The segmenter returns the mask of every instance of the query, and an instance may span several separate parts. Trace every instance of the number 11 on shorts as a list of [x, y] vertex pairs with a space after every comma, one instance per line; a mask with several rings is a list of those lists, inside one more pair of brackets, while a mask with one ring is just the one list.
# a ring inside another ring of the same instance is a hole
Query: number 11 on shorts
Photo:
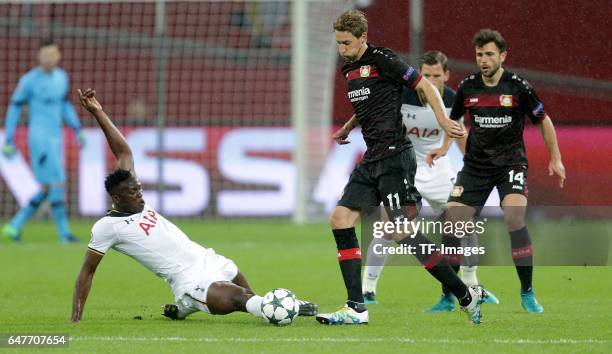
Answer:
[[[387, 195], [387, 197], [389, 202], [390, 210], [400, 209], [400, 202], [399, 193], [391, 194], [391, 193]], [[393, 201], [393, 197], [395, 198], [396, 206], [394, 209]]]

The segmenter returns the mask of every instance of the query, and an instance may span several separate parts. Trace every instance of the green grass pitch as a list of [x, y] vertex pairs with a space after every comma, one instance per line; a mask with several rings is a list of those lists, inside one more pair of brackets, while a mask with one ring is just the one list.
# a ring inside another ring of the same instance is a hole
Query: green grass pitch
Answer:
[[[113, 251], [106, 255], [97, 271], [81, 324], [69, 323], [73, 287], [87, 245], [65, 246], [57, 245], [54, 226], [43, 221], [26, 226], [23, 244], [16, 245], [0, 240], [0, 333], [68, 333], [72, 339], [68, 348], [44, 349], [49, 352], [179, 353], [184, 352], [234, 353], [239, 352], [343, 352], [360, 353], [435, 352], [599, 353], [609, 352], [612, 345], [612, 267], [540, 267], [535, 269], [534, 282], [537, 296], [546, 309], [543, 315], [525, 314], [520, 305], [518, 280], [513, 267], [479, 267], [479, 279], [501, 299], [501, 305], [484, 305], [483, 325], [471, 325], [462, 312], [434, 315], [422, 313], [422, 309], [436, 301], [440, 291], [437, 283], [420, 267], [392, 266], [386, 268], [379, 283], [379, 305], [370, 306], [370, 325], [324, 327], [311, 318], [300, 318], [288, 327], [273, 327], [243, 312], [218, 317], [200, 313], [180, 322], [173, 322], [160, 315], [161, 305], [174, 299], [165, 283], [128, 257]], [[288, 287], [300, 297], [316, 302], [322, 311], [330, 311], [342, 304], [346, 296], [338, 266], [333, 238], [326, 225], [295, 226], [285, 222], [203, 221], [180, 221], [176, 223], [194, 240], [234, 260], [257, 292], [262, 294], [275, 287]], [[72, 222], [75, 233], [86, 239], [93, 221]], [[23, 348], [19, 352], [36, 352], [35, 348]]]

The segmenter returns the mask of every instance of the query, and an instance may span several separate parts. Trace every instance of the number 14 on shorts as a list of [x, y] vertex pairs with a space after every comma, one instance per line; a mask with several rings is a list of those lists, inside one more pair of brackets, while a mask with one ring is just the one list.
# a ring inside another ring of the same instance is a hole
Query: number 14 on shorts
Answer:
[[509, 182], [511, 183], [516, 182], [514, 181], [521, 183], [519, 184], [524, 185], [524, 173], [525, 172], [521, 171], [517, 173], [513, 170], [511, 170], [508, 172], [509, 176]]

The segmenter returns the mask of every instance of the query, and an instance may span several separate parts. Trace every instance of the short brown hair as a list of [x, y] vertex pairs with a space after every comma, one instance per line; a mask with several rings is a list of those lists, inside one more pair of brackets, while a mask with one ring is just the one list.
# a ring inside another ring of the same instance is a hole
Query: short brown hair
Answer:
[[429, 65], [433, 65], [440, 64], [445, 72], [448, 70], [448, 59], [446, 55], [440, 51], [436, 50], [430, 50], [422, 55], [419, 61], [419, 68], [422, 68], [423, 64]]
[[43, 38], [42, 40], [41, 38], [39, 45], [39, 49], [50, 46], [58, 46], [58, 45], [54, 40], [53, 38]]
[[507, 48], [506, 42], [502, 36], [498, 31], [486, 28], [487, 29], [482, 29], [475, 34], [473, 38], [472, 43], [477, 47], [482, 47], [488, 43], [494, 42], [500, 51], [500, 53], [505, 52]]
[[367, 19], [365, 15], [362, 11], [356, 10], [349, 10], [340, 15], [335, 21], [333, 25], [333, 30], [341, 32], [349, 32], [353, 35], [358, 38], [368, 31], [368, 23]]

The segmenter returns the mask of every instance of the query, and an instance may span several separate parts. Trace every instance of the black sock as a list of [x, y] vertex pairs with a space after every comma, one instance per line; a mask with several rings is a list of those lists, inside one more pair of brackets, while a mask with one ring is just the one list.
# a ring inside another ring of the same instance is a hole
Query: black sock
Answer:
[[[446, 257], [448, 261], [450, 266], [456, 274], [459, 272], [461, 261], [461, 255], [448, 255], [444, 257]], [[442, 242], [445, 246], [454, 247], [459, 247], [461, 244], [460, 239], [448, 234], [444, 234], [442, 238]], [[451, 295], [451, 289], [446, 285], [442, 283], [442, 291], [445, 297]]]
[[[443, 284], [442, 285], [442, 291], [444, 295], [445, 296], [449, 296], [452, 292], [450, 288], [447, 285]], [[460, 266], [458, 265], [450, 265], [451, 269], [455, 272], [456, 275], [459, 272]]]
[[[409, 236], [399, 241], [398, 244], [407, 245], [415, 247], [416, 252], [415, 256], [425, 267], [428, 272], [444, 285], [448, 287], [451, 292], [460, 300], [465, 298], [466, 294], [469, 298], [468, 305], [471, 300], [467, 287], [461, 280], [450, 266], [447, 260], [437, 252], [431, 253], [433, 254], [424, 253], [421, 244], [433, 244], [425, 236], [418, 232], [413, 239]], [[462, 302], [461, 306], [465, 306]]]
[[472, 298], [469, 292], [466, 287], [466, 292], [464, 296], [462, 297], [457, 297], [459, 302], [460, 306], [464, 307], [469, 305], [471, 303], [472, 299]]
[[360, 312], [365, 310], [364, 301], [362, 292], [361, 275], [361, 252], [354, 227], [345, 229], [336, 229], [332, 230], [337, 246], [339, 263], [347, 292], [348, 298], [347, 305]]
[[522, 291], [526, 292], [531, 290], [532, 286], [533, 264], [532, 244], [527, 228], [523, 227], [522, 229], [510, 232], [509, 232], [511, 241], [512, 255], [521, 284]]

